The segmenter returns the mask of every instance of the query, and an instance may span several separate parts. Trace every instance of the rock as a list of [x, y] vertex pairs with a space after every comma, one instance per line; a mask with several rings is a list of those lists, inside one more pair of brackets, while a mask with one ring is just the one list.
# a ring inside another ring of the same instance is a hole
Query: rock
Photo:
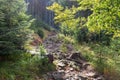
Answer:
[[64, 53], [59, 52], [61, 53], [57, 54], [58, 55], [58, 59], [62, 60], [63, 59], [66, 57], [62, 54]]
[[87, 75], [85, 76], [91, 77], [95, 76], [96, 73], [94, 72], [90, 72], [85, 74]]
[[96, 73], [94, 76], [91, 76], [95, 79], [93, 80], [105, 80], [103, 76], [99, 74]]
[[[71, 45], [73, 44], [64, 43], [64, 40], [58, 39], [59, 38], [55, 35], [57, 34], [52, 34], [54, 35], [49, 35], [46, 40], [45, 40], [43, 44], [47, 50], [48, 53], [49, 51], [50, 55], [47, 55], [49, 59], [49, 60], [52, 64], [52, 61], [56, 66], [57, 67], [56, 70], [58, 71], [48, 72], [50, 74], [46, 74], [48, 75], [43, 77], [47, 79], [44, 80], [105, 80], [104, 78], [97, 74], [96, 73], [96, 72], [92, 66], [90, 65], [92, 64], [87, 63], [87, 62], [80, 52], [76, 52], [73, 50], [75, 50], [73, 46]], [[60, 46], [61, 44], [65, 44], [68, 51], [67, 50], [66, 54], [62, 51], [60, 50]]]
[[75, 52], [77, 53], [72, 53], [69, 57], [69, 59], [72, 59], [81, 58], [81, 53], [79, 53]]
[[85, 62], [85, 60], [81, 54], [80, 52], [75, 52], [77, 53], [72, 53], [67, 59], [74, 61], [78, 63], [80, 63], [80, 64]]
[[69, 73], [70, 71], [71, 70], [67, 70], [66, 73]]
[[59, 70], [57, 71], [62, 73], [63, 72], [64, 74], [65, 70]]
[[95, 68], [93, 66], [88, 63], [83, 63], [82, 68], [86, 70], [92, 72], [90, 71], [95, 71]]
[[65, 80], [63, 79], [64, 75], [64, 72], [54, 72], [53, 75], [54, 79], [57, 80]]
[[88, 63], [83, 63], [82, 67], [85, 69], [86, 69], [91, 65]]
[[77, 63], [72, 61], [69, 61], [68, 66], [73, 68], [75, 70], [80, 70], [79, 64], [78, 66]]
[[100, 75], [96, 73], [93, 77], [94, 78], [99, 78], [100, 76]]
[[67, 65], [65, 61], [63, 60], [55, 60], [54, 63], [57, 67], [57, 69], [64, 69]]
[[44, 74], [46, 75], [43, 75], [43, 78], [46, 80], [52, 79], [53, 78], [50, 74], [48, 75]]
[[72, 44], [68, 44], [67, 47], [67, 48], [70, 52], [73, 51], [74, 48], [73, 48]]
[[76, 74], [74, 77], [75, 80], [79, 80], [79, 76]]
[[96, 79], [97, 80], [105, 80], [103, 76], [101, 76]]
[[71, 68], [70, 67], [70, 71], [73, 71], [75, 69]]
[[53, 49], [51, 48], [54, 46], [50, 45], [46, 47], [49, 49]]
[[65, 64], [61, 62], [60, 61], [57, 65], [60, 67], [65, 67]]
[[86, 78], [87, 77], [79, 76], [79, 79], [82, 80], [90, 80]]

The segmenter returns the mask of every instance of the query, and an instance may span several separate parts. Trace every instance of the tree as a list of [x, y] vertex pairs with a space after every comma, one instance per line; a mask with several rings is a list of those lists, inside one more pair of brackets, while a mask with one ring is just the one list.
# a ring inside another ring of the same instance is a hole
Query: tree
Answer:
[[76, 31], [75, 30], [79, 25], [78, 26], [79, 20], [79, 18], [75, 18], [75, 15], [77, 11], [77, 8], [74, 6], [73, 6], [70, 8], [66, 7], [68, 6], [64, 7], [58, 3], [54, 2], [56, 3], [51, 4], [53, 5], [46, 8], [54, 12], [55, 14], [55, 18], [54, 16], [55, 23], [60, 25], [61, 31], [65, 33], [66, 34], [71, 34], [72, 31]]
[[87, 0], [78, 0], [78, 1], [80, 5], [78, 9], [81, 10], [85, 10], [89, 9], [93, 12], [88, 18], [88, 20], [86, 24], [89, 30], [96, 32], [100, 32], [102, 30], [106, 31], [106, 34], [114, 33], [115, 36], [120, 36], [120, 21], [119, 23], [120, 19], [120, 10], [119, 12], [120, 8], [120, 4], [119, 6], [120, 0], [91, 0], [93, 1]]
[[0, 0], [0, 55], [4, 55], [15, 54], [23, 53], [25, 51], [24, 48], [24, 44], [27, 39], [29, 39], [29, 35], [30, 35], [32, 31], [29, 28], [30, 24], [31, 26], [32, 20], [30, 20], [30, 15], [29, 17], [26, 13], [26, 5], [24, 1], [25, 0]]

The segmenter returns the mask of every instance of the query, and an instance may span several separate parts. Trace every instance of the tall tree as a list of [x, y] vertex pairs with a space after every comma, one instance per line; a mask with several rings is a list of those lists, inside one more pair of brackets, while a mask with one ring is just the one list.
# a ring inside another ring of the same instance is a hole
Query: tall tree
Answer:
[[77, 9], [73, 4], [72, 7], [69, 8], [68, 6], [64, 7], [66, 6], [63, 6], [56, 2], [54, 2], [51, 6], [47, 7], [47, 9], [53, 11], [55, 14], [55, 18], [54, 16], [55, 23], [59, 24], [60, 28], [63, 33], [73, 35], [73, 32], [74, 34], [76, 29], [79, 25], [79, 21], [80, 21], [78, 17], [76, 17]]
[[25, 51], [23, 46], [24, 46], [25, 41], [27, 40], [29, 36], [32, 31], [29, 28], [30, 24], [31, 26], [32, 20], [30, 20], [30, 15], [29, 17], [26, 13], [26, 5], [24, 1], [25, 0], [0, 0], [0, 55], [14, 54], [17, 53], [17, 54], [21, 53]]
[[79, 9], [81, 10], [85, 10], [89, 9], [93, 12], [92, 15], [91, 14], [88, 18], [88, 20], [86, 24], [90, 30], [100, 32], [102, 30], [107, 30], [108, 33], [114, 32], [115, 36], [120, 36], [120, 21], [119, 23], [120, 19], [120, 4], [119, 6], [120, 0], [91, 0], [93, 1], [87, 0], [78, 0], [79, 4], [80, 4]]

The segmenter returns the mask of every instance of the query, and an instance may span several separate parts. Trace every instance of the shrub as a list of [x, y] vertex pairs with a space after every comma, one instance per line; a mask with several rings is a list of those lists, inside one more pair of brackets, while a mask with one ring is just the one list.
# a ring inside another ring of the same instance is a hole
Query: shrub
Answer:
[[80, 28], [77, 30], [76, 31], [75, 37], [78, 42], [88, 42], [88, 38], [87, 33], [88, 35], [88, 30], [85, 26], [84, 28]]
[[[25, 53], [21, 54], [21, 57], [19, 57], [19, 60], [13, 61], [8, 61], [0, 62], [0, 80], [36, 80], [37, 75], [38, 76], [41, 77], [42, 74], [47, 72], [50, 71], [55, 70], [55, 66], [51, 63], [50, 64], [47, 57], [42, 57], [44, 54], [45, 56], [46, 51], [43, 46], [40, 46], [40, 51], [41, 55], [40, 54], [38, 55], [31, 56], [31, 54], [27, 53]], [[15, 57], [14, 55], [13, 57]]]
[[49, 31], [51, 31], [51, 29], [49, 25], [48, 25], [44, 22], [40, 20], [34, 20], [34, 22], [31, 26], [31, 28], [35, 30], [36, 32], [37, 30], [37, 29], [41, 28], [45, 29]]
[[96, 42], [100, 44], [106, 45], [110, 45], [110, 43], [112, 39], [114, 33], [110, 32], [112, 33], [107, 33], [109, 32], [105, 30], [101, 30], [100, 33], [96, 32], [90, 32], [87, 27], [85, 27], [78, 29], [76, 32], [75, 37], [78, 42], [87, 42], [85, 43], [92, 42]]
[[44, 37], [44, 33], [42, 29], [40, 27], [37, 31], [37, 33], [42, 39]]

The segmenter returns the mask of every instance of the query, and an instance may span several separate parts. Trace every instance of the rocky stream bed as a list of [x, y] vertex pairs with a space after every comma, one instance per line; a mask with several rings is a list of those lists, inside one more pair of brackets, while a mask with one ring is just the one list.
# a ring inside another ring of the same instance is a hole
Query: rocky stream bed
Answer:
[[47, 51], [47, 53], [53, 55], [54, 59], [53, 63], [56, 65], [56, 71], [49, 72], [47, 73], [43, 76], [45, 80], [105, 80], [102, 75], [101, 75], [95, 71], [95, 69], [91, 66], [89, 62], [87, 62], [81, 54], [80, 52], [75, 51], [75, 50], [73, 45], [69, 43], [70, 44], [66, 44], [66, 46], [67, 52], [63, 52], [60, 48], [61, 48], [61, 45], [63, 45], [64, 40], [62, 40], [58, 39], [58, 36], [54, 33], [52, 34], [51, 34], [44, 40], [43, 44]]

